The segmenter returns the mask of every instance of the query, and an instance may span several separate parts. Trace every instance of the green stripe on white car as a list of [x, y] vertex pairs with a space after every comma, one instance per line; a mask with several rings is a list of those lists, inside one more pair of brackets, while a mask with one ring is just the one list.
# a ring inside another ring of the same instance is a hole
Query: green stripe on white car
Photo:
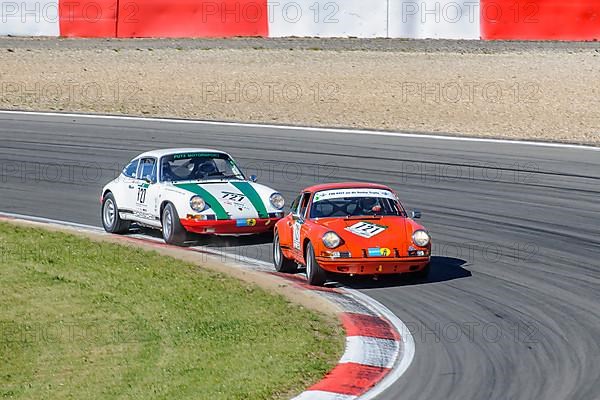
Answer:
[[175, 186], [179, 188], [183, 189], [198, 195], [203, 198], [210, 207], [215, 213], [217, 220], [226, 220], [231, 219], [229, 215], [220, 203], [218, 199], [209, 192], [200, 186], [196, 184], [187, 183], [189, 184], [176, 184]]
[[258, 213], [259, 218], [269, 218], [268, 212], [259, 194], [251, 184], [247, 182], [240, 181], [238, 182], [229, 182], [244, 194], [250, 201]]

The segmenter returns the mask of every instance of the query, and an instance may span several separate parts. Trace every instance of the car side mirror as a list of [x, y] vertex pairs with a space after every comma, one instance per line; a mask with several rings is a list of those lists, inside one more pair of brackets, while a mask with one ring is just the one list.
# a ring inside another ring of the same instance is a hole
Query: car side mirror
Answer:
[[255, 182], [257, 182], [258, 178], [256, 175], [252, 175], [249, 177], [250, 181]]
[[412, 219], [420, 219], [422, 216], [422, 214], [420, 210], [416, 209], [412, 211], [411, 212], [410, 214]]
[[144, 179], [144, 180], [146, 183], [151, 184], [155, 183], [153, 179], [150, 175], [147, 175]]

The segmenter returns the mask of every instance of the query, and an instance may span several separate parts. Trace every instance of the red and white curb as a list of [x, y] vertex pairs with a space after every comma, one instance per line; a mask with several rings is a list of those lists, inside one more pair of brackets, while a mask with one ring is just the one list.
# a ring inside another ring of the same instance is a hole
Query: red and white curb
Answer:
[[[207, 247], [200, 246], [184, 248], [190, 251], [204, 253], [228, 259], [229, 263], [239, 268], [259, 270], [285, 279], [296, 287], [312, 291], [337, 305], [342, 310], [340, 318], [346, 333], [346, 342], [345, 351], [338, 363], [323, 379], [292, 400], [369, 400], [377, 396], [393, 384], [406, 370], [414, 359], [415, 347], [413, 338], [405, 324], [382, 304], [360, 292], [346, 287], [316, 287], [308, 285], [304, 276], [283, 274], [274, 272], [272, 265], [260, 260], [244, 257], [239, 257]], [[75, 230], [106, 234], [102, 228], [50, 219], [0, 212], [0, 220], [21, 220], [71, 228]], [[162, 247], [168, 246], [161, 239], [139, 234], [123, 236], [124, 241], [141, 241]]]
[[369, 298], [361, 297], [359, 293], [343, 287], [314, 287], [307, 284], [305, 278], [299, 275], [275, 274], [287, 279], [296, 286], [316, 292], [336, 304], [343, 310], [340, 317], [346, 332], [346, 349], [337, 366], [320, 381], [298, 396], [293, 400], [343, 400], [372, 398], [390, 385], [380, 385], [383, 380], [395, 370], [398, 377], [403, 373], [414, 356], [414, 343], [411, 335], [403, 324], [380, 304]]

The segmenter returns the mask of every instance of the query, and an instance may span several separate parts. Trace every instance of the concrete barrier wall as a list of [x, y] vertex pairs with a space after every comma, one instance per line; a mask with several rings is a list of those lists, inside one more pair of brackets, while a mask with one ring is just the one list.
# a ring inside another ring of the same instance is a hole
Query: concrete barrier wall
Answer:
[[480, 39], [480, 24], [479, 1], [433, 0], [389, 0], [388, 37], [397, 38], [414, 38], [459, 39]]
[[268, 16], [266, 0], [172, 0], [119, 0], [119, 17], [117, 27], [117, 36], [122, 38], [137, 37], [222, 37], [245, 36], [268, 36]]
[[0, 35], [27, 36], [59, 36], [59, 19], [58, 0], [26, 0], [12, 1], [0, 0]]
[[269, 14], [269, 37], [286, 37], [290, 36], [307, 37], [360, 37], [364, 38], [387, 37], [388, 33], [387, 21], [388, 17], [388, 9], [387, 0], [354, 0], [334, 1], [296, 0], [269, 0], [268, 4]]
[[597, 40], [600, 36], [600, 0], [349, 0], [18, 0], [14, 1], [0, 0], [0, 35], [31, 36], [104, 37], [212, 37], [254, 36], [271, 37], [379, 37], [402, 38], [474, 39]]
[[118, 0], [95, 0], [91, 1], [69, 0], [60, 0], [59, 8], [60, 16], [60, 36], [67, 37], [80, 37], [84, 38], [103, 37], [115, 37], [117, 32], [117, 24]]
[[482, 24], [481, 35], [483, 39], [532, 40], [600, 40], [600, 0], [481, 0], [481, 18]]

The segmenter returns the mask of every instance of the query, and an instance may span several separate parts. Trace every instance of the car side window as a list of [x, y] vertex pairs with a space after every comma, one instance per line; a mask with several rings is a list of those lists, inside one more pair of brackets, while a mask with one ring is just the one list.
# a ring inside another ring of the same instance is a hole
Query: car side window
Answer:
[[145, 158], [141, 160], [140, 165], [138, 169], [137, 178], [140, 179], [144, 179], [149, 176], [153, 182], [156, 182], [156, 160], [153, 158]]
[[309, 193], [304, 193], [300, 201], [300, 205], [298, 215], [302, 217], [302, 218], [306, 218], [306, 214], [308, 207], [311, 194]]
[[123, 170], [123, 175], [129, 178], [135, 178], [139, 162], [139, 158], [129, 163]]
[[293, 214], [297, 214], [298, 208], [302, 195], [299, 195], [292, 203], [290, 206], [290, 212]]

